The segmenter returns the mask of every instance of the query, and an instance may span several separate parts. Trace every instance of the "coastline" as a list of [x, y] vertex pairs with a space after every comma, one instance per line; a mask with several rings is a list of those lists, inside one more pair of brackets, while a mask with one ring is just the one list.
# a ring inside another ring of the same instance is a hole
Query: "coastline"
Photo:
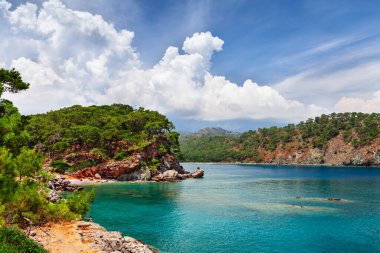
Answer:
[[108, 231], [103, 227], [96, 223], [80, 221], [69, 221], [71, 222], [54, 223], [50, 223], [40, 227], [34, 227], [30, 232], [29, 237], [33, 240], [41, 245], [50, 252], [55, 253], [89, 253], [112, 252], [150, 253], [158, 253], [159, 251], [153, 247], [131, 237], [123, 236], [120, 232]]
[[295, 164], [291, 163], [287, 164], [267, 163], [260, 163], [240, 162], [180, 162], [180, 164], [189, 164], [196, 165], [194, 164], [214, 165], [212, 164], [219, 165], [251, 165], [270, 166], [277, 166], [275, 165], [282, 166], [298, 166], [313, 167], [317, 166], [324, 167], [372, 167], [380, 168], [380, 165], [345, 165], [343, 164], [339, 165], [335, 164]]

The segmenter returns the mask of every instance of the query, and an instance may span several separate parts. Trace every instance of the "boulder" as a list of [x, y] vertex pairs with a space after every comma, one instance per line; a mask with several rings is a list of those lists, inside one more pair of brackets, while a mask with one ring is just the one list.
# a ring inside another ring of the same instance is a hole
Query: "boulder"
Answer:
[[200, 168], [197, 168], [197, 170], [191, 173], [191, 178], [203, 178], [204, 174], [204, 170]]
[[163, 175], [164, 178], [176, 178], [178, 174], [178, 172], [174, 170], [168, 170], [164, 172]]
[[48, 201], [52, 203], [57, 203], [61, 198], [55, 190], [51, 190], [47, 197]]
[[148, 169], [147, 168], [144, 172], [144, 173], [141, 174], [141, 180], [147, 181], [151, 180], [152, 176], [152, 174], [150, 170]]

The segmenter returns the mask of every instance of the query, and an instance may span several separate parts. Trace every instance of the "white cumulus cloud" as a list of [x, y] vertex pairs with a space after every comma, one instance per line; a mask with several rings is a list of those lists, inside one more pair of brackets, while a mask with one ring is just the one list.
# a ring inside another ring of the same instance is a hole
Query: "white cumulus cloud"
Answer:
[[336, 111], [345, 112], [347, 111], [352, 112], [366, 112], [364, 113], [380, 112], [380, 90], [379, 90], [375, 92], [371, 98], [367, 99], [358, 98], [352, 97], [344, 97], [339, 100], [335, 106]]
[[272, 87], [260, 85], [249, 80], [239, 85], [228, 80], [223, 76], [216, 76], [210, 73], [212, 54], [222, 50], [224, 41], [208, 32], [196, 33], [185, 39], [181, 50], [177, 47], [169, 47], [160, 61], [150, 69], [143, 69], [138, 54], [132, 44], [134, 33], [126, 29], [118, 30], [100, 16], [85, 12], [69, 9], [58, 0], [51, 0], [43, 3], [41, 9], [30, 2], [11, 10], [11, 5], [4, 0], [0, 0], [0, 17], [1, 38], [0, 51], [4, 53], [0, 65], [9, 68], [13, 67], [20, 71], [24, 79], [32, 84], [30, 89], [20, 94], [8, 95], [24, 113], [37, 113], [75, 104], [97, 104], [124, 103], [158, 110], [161, 112], [185, 118], [207, 120], [252, 119], [274, 118], [296, 120], [326, 112], [328, 110], [312, 105], [307, 105], [295, 100], [288, 100]]

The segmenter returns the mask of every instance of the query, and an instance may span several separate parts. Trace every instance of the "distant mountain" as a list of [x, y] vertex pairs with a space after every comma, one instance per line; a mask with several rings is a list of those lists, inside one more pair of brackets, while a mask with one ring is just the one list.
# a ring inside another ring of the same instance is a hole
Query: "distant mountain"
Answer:
[[224, 135], [239, 134], [236, 132], [230, 131], [222, 128], [220, 127], [208, 127], [200, 129], [196, 132], [185, 131], [181, 131], [179, 132], [181, 136], [181, 137], [188, 136], [195, 136], [214, 135]]
[[209, 127], [201, 129], [199, 131], [194, 134], [196, 135], [219, 135], [234, 134], [234, 132], [224, 129], [220, 127]]
[[380, 165], [380, 114], [376, 113], [369, 114], [361, 113], [333, 113], [302, 121], [298, 125], [290, 124], [284, 127], [276, 127], [264, 128], [239, 134], [234, 133], [221, 128], [205, 128], [194, 134], [179, 137], [179, 139], [184, 161], [199, 162], [248, 162], [278, 164], [317, 164], [340, 165]]

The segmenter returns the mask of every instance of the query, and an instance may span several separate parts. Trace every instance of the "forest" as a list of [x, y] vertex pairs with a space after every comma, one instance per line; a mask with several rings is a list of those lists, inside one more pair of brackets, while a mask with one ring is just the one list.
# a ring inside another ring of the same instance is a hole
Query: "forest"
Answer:
[[[128, 105], [116, 104], [111, 105], [84, 107], [77, 105], [51, 112], [23, 117], [23, 121], [25, 122], [24, 129], [30, 136], [28, 146], [34, 146], [52, 161], [52, 166], [56, 168], [58, 172], [63, 173], [67, 170], [72, 172], [80, 169], [113, 159], [117, 160], [121, 160], [135, 152], [143, 150], [159, 139], [164, 139], [161, 146], [159, 147], [161, 156], [170, 153], [180, 157], [180, 152], [178, 138], [179, 134], [173, 131], [174, 125], [164, 116], [155, 111], [147, 110], [143, 108], [135, 109]], [[87, 153], [88, 158], [75, 163], [75, 157], [80, 150]], [[154, 161], [147, 159], [146, 163], [153, 165]], [[74, 160], [71, 164], [67, 160]]]
[[180, 141], [184, 161], [201, 162], [231, 162], [242, 161], [263, 162], [262, 152], [273, 152], [278, 148], [284, 147], [290, 143], [296, 144], [298, 150], [315, 148], [322, 151], [326, 149], [329, 141], [341, 134], [345, 142], [355, 148], [359, 148], [372, 143], [374, 139], [378, 138], [380, 134], [380, 114], [376, 113], [369, 114], [353, 112], [351, 113], [333, 113], [329, 115], [323, 115], [295, 124], [289, 124], [283, 127], [260, 128], [239, 134], [192, 134], [181, 136]]

